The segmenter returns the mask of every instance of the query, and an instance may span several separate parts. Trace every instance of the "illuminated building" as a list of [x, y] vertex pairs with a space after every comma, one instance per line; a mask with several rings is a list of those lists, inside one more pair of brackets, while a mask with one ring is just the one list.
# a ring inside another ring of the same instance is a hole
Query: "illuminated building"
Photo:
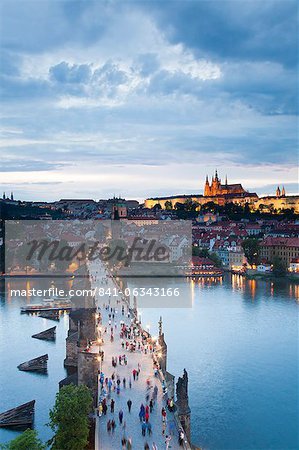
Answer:
[[210, 202], [220, 205], [224, 205], [227, 203], [233, 203], [241, 205], [245, 205], [246, 203], [253, 204], [254, 201], [258, 200], [258, 197], [256, 193], [250, 193], [243, 188], [241, 184], [228, 184], [227, 179], [223, 185], [216, 169], [215, 176], [212, 176], [212, 180], [210, 185], [207, 175], [204, 187], [204, 195], [197, 194], [191, 195], [181, 195], [165, 197], [160, 197], [150, 198], [145, 200], [145, 208], [152, 208], [158, 204], [164, 209], [171, 205], [173, 208], [176, 203], [184, 203], [188, 201], [196, 202], [200, 205]]

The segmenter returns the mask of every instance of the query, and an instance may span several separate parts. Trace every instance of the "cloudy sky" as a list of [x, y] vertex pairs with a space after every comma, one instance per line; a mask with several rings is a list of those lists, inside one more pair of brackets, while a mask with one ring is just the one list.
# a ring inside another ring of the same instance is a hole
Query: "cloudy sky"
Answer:
[[284, 184], [288, 193], [297, 193], [297, 99], [296, 95], [297, 55], [297, 2], [293, 0], [271, 0], [121, 1], [55, 1], [1, 0], [1, 132], [0, 190], [8, 192], [14, 190], [16, 198], [54, 200], [63, 197], [105, 198], [114, 194], [141, 199], [155, 195], [186, 193], [201, 193], [206, 173], [211, 174], [216, 167], [223, 178], [228, 174], [229, 182], [243, 182], [244, 187], [262, 194], [273, 193], [277, 184]]

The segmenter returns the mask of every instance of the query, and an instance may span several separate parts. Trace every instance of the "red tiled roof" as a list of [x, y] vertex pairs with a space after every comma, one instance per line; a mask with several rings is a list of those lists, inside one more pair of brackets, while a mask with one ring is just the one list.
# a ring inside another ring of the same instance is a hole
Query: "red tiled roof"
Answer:
[[204, 265], [214, 265], [214, 263], [211, 259], [203, 257], [193, 256], [192, 259], [192, 264], [195, 265], [199, 266]]
[[268, 237], [260, 244], [263, 246], [275, 246], [294, 247], [299, 247], [299, 238], [291, 237]]

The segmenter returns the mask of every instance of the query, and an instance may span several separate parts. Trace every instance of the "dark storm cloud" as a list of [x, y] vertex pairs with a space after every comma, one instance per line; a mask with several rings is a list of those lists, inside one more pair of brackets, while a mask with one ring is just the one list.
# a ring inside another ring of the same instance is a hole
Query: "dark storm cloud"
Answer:
[[259, 0], [245, 1], [237, 0], [213, 1], [199, 1], [195, 0], [174, 2], [166, 0], [162, 2], [156, 1], [143, 3], [143, 7], [154, 13], [164, 31], [170, 40], [175, 43], [182, 43], [187, 47], [192, 49], [198, 57], [212, 57], [220, 60], [245, 61], [270, 61], [293, 67], [297, 64], [297, 58], [298, 42], [297, 38], [298, 26], [297, 22], [298, 12], [298, 3], [294, 0]]
[[204, 164], [214, 158], [219, 160], [219, 164], [247, 167], [276, 164], [281, 167], [293, 164], [297, 141], [296, 118], [297, 111], [296, 30], [296, 4], [293, 0], [223, 1], [206, 0], [137, 2], [131, 1], [3, 1], [1, 44], [3, 54], [1, 72], [2, 128], [19, 129], [18, 140], [13, 133], [3, 134], [9, 145], [1, 145], [4, 158], [3, 171], [47, 171], [51, 172], [83, 162], [92, 169], [107, 164], [167, 165], [179, 162]]

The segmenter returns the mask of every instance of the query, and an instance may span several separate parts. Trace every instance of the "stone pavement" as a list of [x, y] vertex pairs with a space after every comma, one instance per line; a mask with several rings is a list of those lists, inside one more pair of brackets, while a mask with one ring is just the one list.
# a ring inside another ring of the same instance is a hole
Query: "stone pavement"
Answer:
[[[162, 418], [161, 411], [165, 403], [163, 399], [161, 381], [154, 376], [152, 355], [140, 351], [132, 352], [122, 349], [119, 333], [121, 319], [128, 325], [131, 319], [127, 317], [127, 311], [125, 307], [125, 316], [121, 312], [121, 306], [125, 303], [117, 304], [118, 297], [110, 297], [110, 306], [118, 311], [116, 315], [117, 328], [114, 333], [114, 342], [110, 342], [110, 331], [108, 313], [102, 304], [108, 305], [109, 297], [96, 295], [96, 300], [102, 315], [102, 331], [107, 325], [108, 331], [102, 335], [104, 342], [102, 349], [104, 353], [104, 359], [101, 369], [105, 377], [111, 377], [113, 372], [120, 377], [121, 381], [119, 394], [112, 390], [111, 396], [115, 401], [115, 409], [114, 414], [110, 413], [110, 399], [107, 399], [108, 409], [106, 416], [96, 417], [96, 450], [122, 450], [121, 440], [124, 436], [132, 439], [132, 449], [143, 450], [146, 441], [151, 449], [154, 441], [158, 450], [166, 449], [165, 436], [172, 435], [169, 449], [179, 449], [178, 440], [178, 433], [172, 414], [167, 409], [167, 423], [164, 436], [162, 432]], [[157, 386], [158, 390], [158, 397], [149, 419], [152, 429], [152, 435], [143, 437], [141, 431], [141, 423], [139, 419], [139, 412], [141, 403], [146, 404], [147, 380], [150, 379], [152, 387]], [[111, 278], [107, 278], [107, 284], [103, 285], [105, 273], [99, 264], [90, 263], [90, 270], [93, 288], [96, 286], [114, 289], [115, 285]], [[112, 367], [112, 356], [118, 356], [123, 354], [127, 356], [128, 364]], [[107, 431], [107, 423], [108, 419], [114, 419], [117, 425], [114, 433]], [[138, 368], [138, 362], [142, 368], [138, 380], [133, 381], [132, 370]], [[124, 414], [123, 425], [119, 423], [118, 414], [121, 408]], [[127, 402], [130, 398], [132, 402], [131, 414], [128, 411]], [[126, 388], [123, 388], [122, 379], [126, 377]], [[129, 388], [129, 381], [131, 377], [132, 389]]]

